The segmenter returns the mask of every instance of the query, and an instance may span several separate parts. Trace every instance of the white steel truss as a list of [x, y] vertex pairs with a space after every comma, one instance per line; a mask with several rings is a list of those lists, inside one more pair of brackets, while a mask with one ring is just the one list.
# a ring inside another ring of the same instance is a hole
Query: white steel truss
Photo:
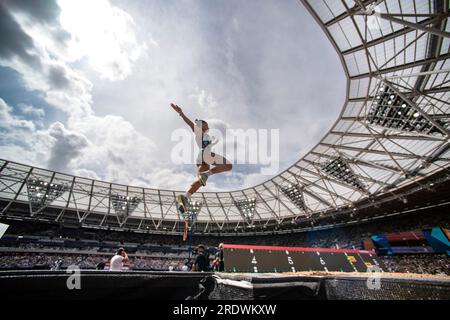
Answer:
[[[197, 213], [197, 229], [205, 232], [235, 230], [242, 228], [264, 228], [288, 221], [310, 220], [314, 222], [315, 217], [334, 217], [335, 213], [357, 206], [359, 202], [390, 194], [405, 186], [422, 186], [422, 180], [438, 172], [450, 172], [450, 51], [449, 1], [445, 0], [299, 0], [321, 27], [339, 55], [347, 78], [347, 97], [340, 116], [326, 135], [311, 151], [285, 171], [263, 183], [247, 189], [228, 192], [208, 192], [195, 194], [191, 200], [201, 204]], [[0, 159], [0, 199], [4, 205], [0, 209], [1, 215], [15, 215], [11, 211], [13, 204], [18, 203], [28, 207], [28, 211], [20, 215], [83, 225], [157, 232], [181, 232], [183, 218], [177, 212], [175, 198], [179, 192], [126, 186], [82, 178], [32, 167]], [[45, 187], [44, 192], [35, 189]]]

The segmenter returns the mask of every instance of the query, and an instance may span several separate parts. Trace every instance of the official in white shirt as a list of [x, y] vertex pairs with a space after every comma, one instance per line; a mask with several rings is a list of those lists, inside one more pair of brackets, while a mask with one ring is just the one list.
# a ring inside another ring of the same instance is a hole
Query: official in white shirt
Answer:
[[110, 271], [122, 271], [123, 267], [123, 264], [129, 261], [128, 255], [127, 254], [123, 248], [119, 248], [116, 253], [112, 258], [110, 262]]

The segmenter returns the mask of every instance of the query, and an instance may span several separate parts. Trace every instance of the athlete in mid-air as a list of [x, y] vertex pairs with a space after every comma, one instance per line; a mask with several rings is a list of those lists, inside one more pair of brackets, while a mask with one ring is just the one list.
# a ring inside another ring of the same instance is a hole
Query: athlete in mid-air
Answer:
[[203, 120], [196, 120], [193, 122], [186, 116], [178, 105], [171, 104], [171, 106], [181, 117], [194, 133], [196, 141], [200, 149], [196, 162], [198, 170], [197, 173], [197, 179], [192, 183], [190, 187], [184, 195], [178, 195], [176, 199], [178, 204], [178, 208], [182, 214], [185, 214], [188, 210], [190, 198], [201, 186], [205, 186], [209, 177], [215, 174], [232, 170], [232, 164], [225, 158], [211, 151], [211, 147], [218, 142], [213, 141], [208, 133], [209, 129], [208, 123]]

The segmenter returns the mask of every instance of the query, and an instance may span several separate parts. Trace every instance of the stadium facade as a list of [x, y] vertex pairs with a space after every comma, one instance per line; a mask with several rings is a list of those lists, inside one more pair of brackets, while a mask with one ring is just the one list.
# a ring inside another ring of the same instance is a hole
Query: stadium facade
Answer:
[[[251, 188], [226, 192], [206, 192], [193, 195], [192, 209], [196, 214], [195, 232], [202, 234], [259, 234], [318, 228], [379, 218], [394, 213], [376, 209], [388, 203], [406, 204], [411, 195], [420, 194], [446, 184], [450, 178], [450, 107], [450, 51], [449, 2], [445, 0], [369, 1], [359, 0], [302, 0], [301, 4], [306, 8], [320, 25], [339, 56], [347, 78], [346, 99], [339, 117], [330, 130], [313, 149], [288, 169], [267, 181]], [[177, 212], [175, 198], [178, 191], [142, 188], [83, 178], [33, 167], [6, 160], [0, 160], [0, 215], [7, 218], [58, 222], [67, 225], [156, 233], [178, 234], [183, 232], [184, 220]]]

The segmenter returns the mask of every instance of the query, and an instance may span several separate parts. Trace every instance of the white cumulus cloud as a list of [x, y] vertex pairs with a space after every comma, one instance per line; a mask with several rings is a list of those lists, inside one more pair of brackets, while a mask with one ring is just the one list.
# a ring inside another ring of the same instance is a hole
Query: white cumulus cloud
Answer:
[[[94, 1], [80, 0], [76, 1], [68, 0], [61, 0], [57, 2], [61, 8], [60, 22], [63, 29], [72, 35], [69, 45], [72, 56], [80, 59], [86, 56], [93, 69], [99, 73], [100, 77], [113, 81], [118, 80], [122, 80], [131, 74], [133, 64], [144, 54], [147, 49], [147, 43], [139, 43], [136, 37], [136, 26], [133, 19], [127, 12], [113, 5], [107, 0], [98, 0]], [[157, 45], [155, 41], [151, 39], [151, 45]]]

